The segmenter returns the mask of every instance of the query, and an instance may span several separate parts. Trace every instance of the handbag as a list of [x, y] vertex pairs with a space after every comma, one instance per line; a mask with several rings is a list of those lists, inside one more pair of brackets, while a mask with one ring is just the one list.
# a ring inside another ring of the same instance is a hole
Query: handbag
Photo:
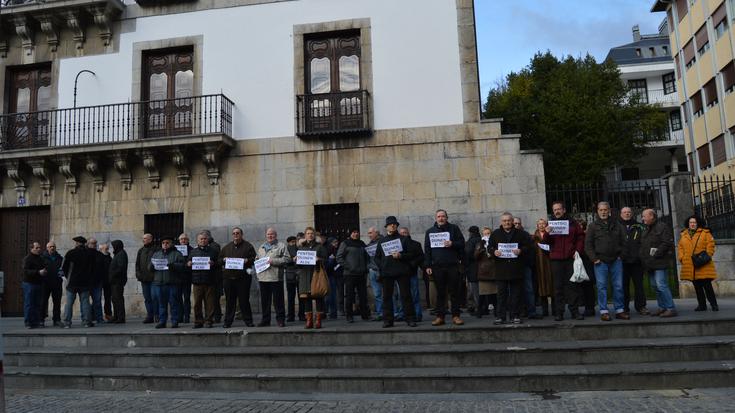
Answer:
[[321, 298], [326, 297], [329, 293], [329, 282], [327, 274], [321, 262], [318, 262], [314, 271], [312, 277], [310, 288], [310, 294], [311, 298]]
[[[713, 259], [709, 255], [706, 250], [700, 252], [692, 255], [692, 263], [695, 268], [700, 268], [708, 263]], [[694, 246], [693, 251], [696, 250], [696, 246], [701, 236], [701, 233], [695, 242]]]

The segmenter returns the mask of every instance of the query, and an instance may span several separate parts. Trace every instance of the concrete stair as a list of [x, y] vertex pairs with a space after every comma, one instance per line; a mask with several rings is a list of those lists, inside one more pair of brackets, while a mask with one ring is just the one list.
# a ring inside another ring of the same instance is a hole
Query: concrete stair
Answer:
[[650, 317], [604, 323], [594, 320], [555, 323], [547, 320], [531, 324], [491, 326], [488, 319], [468, 320], [466, 326], [433, 328], [426, 321], [416, 329], [400, 326], [384, 330], [376, 323], [329, 322], [324, 330], [303, 330], [300, 326], [257, 328], [156, 330], [139, 324], [66, 330], [49, 328], [36, 330], [12, 329], [4, 334], [6, 387], [28, 389], [51, 389], [284, 392], [375, 393], [429, 392], [514, 392], [685, 388], [727, 386], [735, 382], [735, 319], [719, 313], [663, 320]]

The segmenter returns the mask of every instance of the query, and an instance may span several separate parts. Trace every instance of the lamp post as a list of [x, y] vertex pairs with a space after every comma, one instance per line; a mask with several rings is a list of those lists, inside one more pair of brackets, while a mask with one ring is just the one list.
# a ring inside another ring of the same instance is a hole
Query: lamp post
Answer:
[[77, 100], [77, 85], [79, 76], [83, 73], [89, 73], [94, 76], [96, 76], [97, 75], [93, 72], [85, 69], [78, 72], [75, 78], [74, 86], [73, 107], [76, 108]]

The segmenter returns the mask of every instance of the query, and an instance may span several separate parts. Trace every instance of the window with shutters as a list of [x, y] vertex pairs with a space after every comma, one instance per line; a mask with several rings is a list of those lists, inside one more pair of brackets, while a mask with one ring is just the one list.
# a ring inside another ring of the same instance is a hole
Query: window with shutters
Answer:
[[298, 97], [299, 135], [315, 135], [365, 132], [369, 131], [368, 110], [368, 94], [363, 86], [361, 76], [361, 43], [359, 30], [309, 35], [304, 38], [305, 74], [305, 95]]
[[702, 91], [698, 91], [690, 98], [692, 107], [692, 112], [695, 118], [701, 116], [704, 112], [702, 97]]
[[687, 0], [676, 0], [676, 7], [677, 11], [678, 21], [681, 22], [687, 14], [688, 11]]
[[681, 115], [679, 111], [677, 110], [673, 110], [675, 111], [670, 112], [670, 126], [672, 131], [677, 131], [682, 129]]
[[706, 103], [707, 107], [711, 107], [718, 103], [718, 99], [716, 87], [716, 81], [715, 76], [705, 84], [703, 89], [705, 94]]
[[696, 45], [699, 56], [702, 56], [710, 47], [707, 30], [707, 25], [705, 22], [699, 29], [696, 33], [695, 36]]
[[194, 60], [193, 46], [181, 49], [148, 51], [143, 56], [144, 61], [143, 92], [142, 100], [149, 103], [145, 104], [146, 115], [146, 137], [158, 137], [191, 134], [193, 125], [193, 112], [194, 76], [193, 66]]
[[711, 161], [709, 149], [709, 144], [704, 144], [697, 149], [698, 157], [700, 165], [700, 170], [705, 170], [711, 167]]
[[712, 15], [713, 23], [715, 29], [716, 39], [720, 39], [727, 31], [729, 26], [727, 18], [727, 14], [724, 2]]
[[713, 161], [715, 166], [719, 165], [727, 160], [725, 140], [725, 136], [726, 135], [722, 134], [717, 137], [711, 141], [712, 149]]
[[8, 86], [6, 90], [7, 112], [10, 116], [5, 117], [2, 127], [6, 135], [3, 145], [6, 149], [16, 149], [47, 146], [50, 136], [50, 116], [52, 88], [52, 76], [51, 63], [46, 64], [23, 66], [7, 69]]
[[732, 93], [735, 89], [735, 61], [732, 61], [724, 67], [722, 71], [723, 82], [724, 88], [726, 93]]
[[662, 76], [662, 80], [664, 88], [664, 93], [667, 94], [675, 93], [676, 91], [676, 84], [675, 77], [673, 72], [672, 72]]
[[693, 39], [685, 45], [683, 50], [684, 56], [685, 65], [686, 69], [691, 68], [696, 61]]
[[184, 213], [165, 213], [163, 214], [146, 214], [144, 217], [144, 233], [149, 233], [153, 235], [154, 241], [154, 245], [160, 247], [160, 242], [162, 237], [169, 236], [176, 238], [184, 231]]
[[681, 70], [679, 64], [679, 54], [678, 54], [674, 56], [675, 64], [675, 71], [677, 79], [680, 79], [681, 77]]

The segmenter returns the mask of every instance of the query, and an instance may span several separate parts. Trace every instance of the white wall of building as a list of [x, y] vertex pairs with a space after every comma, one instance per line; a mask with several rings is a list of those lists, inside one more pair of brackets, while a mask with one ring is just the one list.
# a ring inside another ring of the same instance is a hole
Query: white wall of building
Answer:
[[374, 129], [386, 129], [458, 124], [463, 122], [460, 65], [455, 0], [302, 0], [142, 18], [125, 24], [134, 30], [120, 35], [119, 53], [65, 59], [60, 62], [59, 85], [59, 108], [72, 107], [74, 77], [80, 69], [94, 70], [96, 77], [81, 75], [79, 82], [78, 106], [107, 104], [140, 100], [138, 96], [131, 96], [133, 43], [188, 36], [203, 36], [203, 94], [223, 93], [235, 102], [233, 138], [241, 139], [293, 136], [295, 114], [293, 25], [359, 18], [371, 18]]

